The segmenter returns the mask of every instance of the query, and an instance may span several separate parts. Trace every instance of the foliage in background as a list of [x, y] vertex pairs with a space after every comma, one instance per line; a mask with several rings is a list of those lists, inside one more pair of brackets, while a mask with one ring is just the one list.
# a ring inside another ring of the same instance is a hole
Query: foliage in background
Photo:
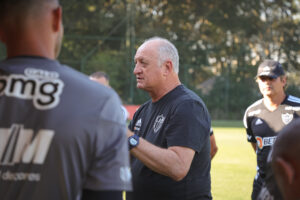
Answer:
[[[132, 73], [134, 66], [133, 57], [138, 46], [146, 39], [153, 36], [165, 37], [172, 41], [179, 50], [180, 58], [180, 78], [183, 84], [192, 89], [204, 99], [214, 119], [241, 119], [245, 108], [256, 99], [260, 97], [254, 80], [256, 68], [261, 61], [267, 58], [271, 58], [280, 61], [289, 72], [289, 91], [299, 97], [300, 76], [300, 0], [229, 0], [225, 1], [213, 0], [194, 1], [190, 0], [89, 0], [82, 1], [74, 0], [60, 0], [63, 7], [65, 34], [62, 51], [59, 60], [63, 63], [71, 66], [87, 74], [100, 70], [105, 71], [109, 74], [112, 87], [118, 92], [125, 104], [141, 104], [150, 97], [146, 93], [135, 88], [135, 78]], [[4, 57], [4, 48], [0, 44], [0, 59]]]

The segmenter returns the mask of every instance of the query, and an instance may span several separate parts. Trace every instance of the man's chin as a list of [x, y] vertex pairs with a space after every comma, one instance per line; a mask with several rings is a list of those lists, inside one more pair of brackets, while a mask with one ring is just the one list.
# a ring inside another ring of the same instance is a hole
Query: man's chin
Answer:
[[143, 85], [139, 83], [137, 83], [136, 87], [140, 89], [143, 88]]
[[138, 89], [145, 90], [145, 89], [144, 85], [140, 84], [136, 84], [138, 85], [136, 86]]

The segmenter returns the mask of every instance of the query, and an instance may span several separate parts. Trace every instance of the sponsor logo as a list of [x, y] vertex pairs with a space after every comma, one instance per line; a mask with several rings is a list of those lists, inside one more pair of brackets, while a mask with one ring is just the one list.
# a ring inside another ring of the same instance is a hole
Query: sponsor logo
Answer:
[[292, 120], [293, 118], [293, 114], [286, 113], [281, 115], [282, 120], [285, 125], [289, 124]]
[[159, 131], [158, 130], [162, 127], [162, 125], [165, 119], [165, 117], [161, 114], [162, 115], [158, 115], [155, 120], [153, 127], [155, 133]]
[[255, 125], [259, 125], [263, 124], [263, 121], [261, 119], [257, 119], [255, 123]]
[[0, 166], [12, 166], [19, 163], [30, 164], [28, 163], [39, 164], [43, 164], [45, 160], [47, 154], [54, 135], [54, 131], [52, 130], [40, 129], [35, 135], [33, 129], [24, 129], [22, 125], [18, 124], [14, 124], [9, 128], [0, 128]]
[[272, 146], [274, 143], [276, 139], [276, 136], [270, 137], [263, 137], [263, 138], [258, 136], [256, 137], [255, 137], [257, 142], [257, 146], [259, 149], [263, 149], [263, 147], [268, 146]]
[[284, 110], [291, 111], [300, 111], [300, 107], [296, 107], [288, 106], [284, 108], [286, 109]]
[[130, 182], [132, 177], [131, 171], [129, 167], [121, 167], [120, 170], [120, 177], [123, 182]]
[[260, 76], [269, 75], [271, 72], [271, 68], [268, 66], [266, 66], [262, 69], [264, 70], [259, 74]]
[[261, 113], [261, 109], [257, 109], [259, 110], [256, 110], [249, 112], [248, 116], [250, 117], [255, 115], [259, 115], [257, 114]]
[[48, 71], [40, 69], [30, 68], [26, 68], [24, 72], [28, 77], [33, 77], [43, 79], [57, 79], [59, 78], [59, 74], [58, 73], [54, 71], [52, 72], [53, 71]]
[[40, 181], [41, 177], [42, 176], [38, 173], [34, 173], [18, 172], [12, 172], [8, 170], [4, 172], [0, 171], [0, 180], [2, 179], [4, 181], [25, 181], [36, 182]]
[[142, 122], [141, 117], [136, 123], [134, 127], [134, 131], [139, 131], [142, 125]]
[[64, 84], [59, 78], [59, 74], [56, 72], [51, 72], [49, 71], [30, 68], [26, 68], [24, 72], [26, 74], [14, 74], [7, 76], [0, 76], [0, 96], [4, 95], [17, 98], [28, 100], [32, 100], [34, 105], [36, 109], [44, 110], [53, 108], [58, 105], [63, 88]]
[[250, 140], [252, 139], [252, 136], [251, 135], [247, 135], [247, 139]]

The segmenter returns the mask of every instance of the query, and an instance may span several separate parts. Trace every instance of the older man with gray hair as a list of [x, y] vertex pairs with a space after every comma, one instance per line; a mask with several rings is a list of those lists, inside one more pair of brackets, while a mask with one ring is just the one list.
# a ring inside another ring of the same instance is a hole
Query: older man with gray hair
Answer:
[[151, 99], [142, 105], [135, 114], [129, 126], [128, 139], [132, 158], [131, 166], [133, 177], [134, 191], [127, 194], [127, 200], [189, 200], [212, 199], [211, 195], [210, 166], [211, 162], [210, 155], [210, 139], [209, 135], [211, 123], [209, 114], [205, 105], [199, 96], [181, 84], [178, 76], [179, 68], [179, 57], [176, 47], [169, 41], [163, 38], [156, 37], [146, 40], [138, 49], [135, 56], [135, 64], [134, 73], [136, 77], [137, 84], [137, 88], [144, 90], [149, 93]]

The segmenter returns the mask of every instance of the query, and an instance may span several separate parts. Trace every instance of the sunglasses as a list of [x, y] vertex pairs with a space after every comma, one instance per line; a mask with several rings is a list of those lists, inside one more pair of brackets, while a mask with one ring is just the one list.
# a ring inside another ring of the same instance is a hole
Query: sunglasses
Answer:
[[257, 78], [264, 82], [267, 81], [272, 81], [276, 79], [277, 78], [266, 76], [261, 76]]

